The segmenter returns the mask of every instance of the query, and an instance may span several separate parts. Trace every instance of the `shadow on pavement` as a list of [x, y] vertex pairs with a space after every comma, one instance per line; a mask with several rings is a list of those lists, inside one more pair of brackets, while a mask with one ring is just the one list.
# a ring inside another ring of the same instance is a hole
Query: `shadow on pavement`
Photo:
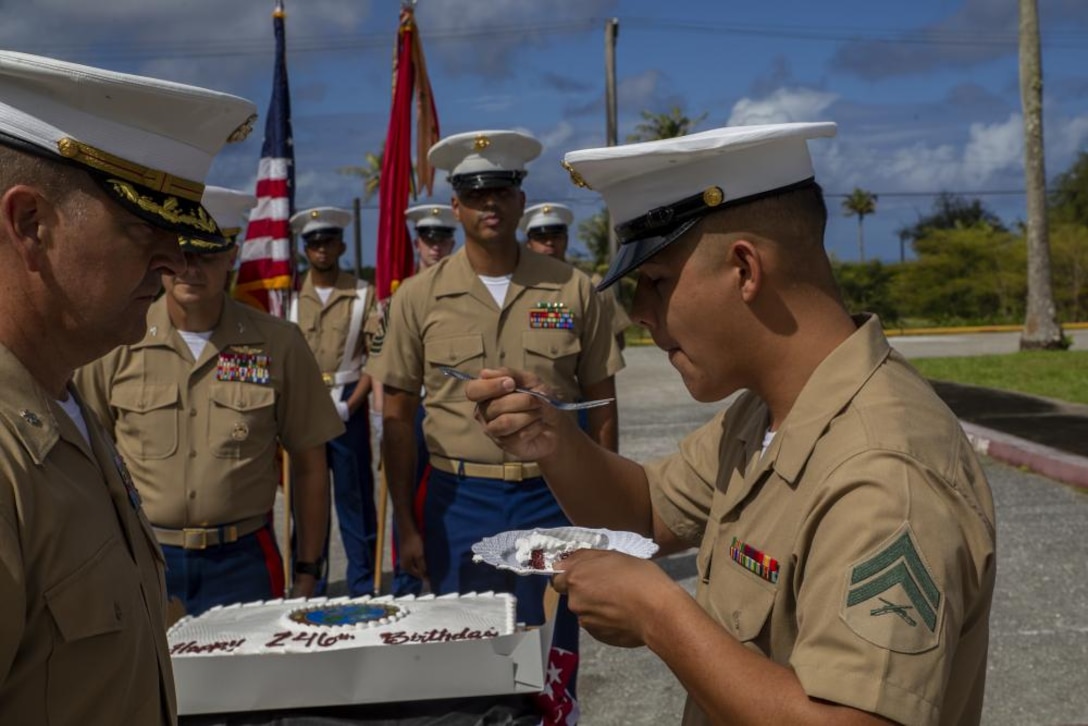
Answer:
[[1012, 392], [941, 381], [930, 381], [937, 393], [960, 419], [997, 431], [1072, 454], [1088, 457], [1088, 406], [1079, 405]]

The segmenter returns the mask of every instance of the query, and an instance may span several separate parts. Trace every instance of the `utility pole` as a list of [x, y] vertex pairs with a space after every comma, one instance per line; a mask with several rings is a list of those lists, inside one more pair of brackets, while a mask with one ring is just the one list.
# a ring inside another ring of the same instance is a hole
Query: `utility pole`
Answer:
[[[615, 48], [618, 37], [618, 18], [612, 18], [606, 21], [605, 32], [605, 60], [606, 82], [606, 145], [611, 146], [617, 145], [617, 114], [616, 91]], [[617, 251], [618, 243], [610, 213], [608, 213], [609, 261], [615, 258]]]
[[361, 211], [361, 199], [358, 197], [353, 197], [354, 228], [354, 246], [355, 268], [355, 276], [358, 280], [362, 278], [362, 244]]

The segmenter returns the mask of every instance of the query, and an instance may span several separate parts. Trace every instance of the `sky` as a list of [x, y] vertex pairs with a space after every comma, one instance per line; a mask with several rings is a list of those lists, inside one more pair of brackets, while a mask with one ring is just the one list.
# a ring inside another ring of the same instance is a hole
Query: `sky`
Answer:
[[[829, 198], [828, 251], [843, 262], [860, 259], [857, 219], [843, 214], [842, 198], [857, 186], [878, 195], [876, 213], [863, 221], [866, 259], [899, 260], [899, 231], [931, 210], [935, 194], [947, 191], [978, 199], [1011, 226], [1024, 218], [1022, 122], [1018, 72], [1018, 3], [1014, 0], [917, 0], [901, 2], [781, 0], [770, 4], [715, 0], [669, 3], [635, 0], [417, 0], [416, 13], [443, 135], [475, 130], [512, 128], [531, 133], [545, 145], [524, 183], [528, 204], [550, 201], [571, 205], [579, 222], [603, 206], [595, 192], [575, 188], [559, 163], [566, 151], [605, 145], [605, 24], [618, 18], [616, 56], [619, 141], [633, 133], [643, 111], [662, 114], [675, 107], [699, 122], [695, 131], [730, 125], [800, 121], [836, 121], [838, 136], [809, 142], [818, 178]], [[250, 98], [264, 116], [271, 91], [273, 55], [272, 0], [0, 0], [0, 47], [215, 88]], [[296, 155], [296, 206], [349, 206], [363, 192], [360, 180], [341, 171], [381, 148], [389, 118], [393, 51], [400, 4], [397, 0], [286, 0], [288, 60]], [[1083, 0], [1038, 0], [1042, 32], [1047, 178], [1065, 171], [1088, 144], [1088, 4]], [[264, 123], [259, 121], [248, 141], [229, 147], [213, 164], [208, 183], [253, 191]], [[363, 264], [375, 261], [377, 198], [363, 204]], [[450, 191], [440, 171], [433, 196], [418, 200], [448, 202]]]

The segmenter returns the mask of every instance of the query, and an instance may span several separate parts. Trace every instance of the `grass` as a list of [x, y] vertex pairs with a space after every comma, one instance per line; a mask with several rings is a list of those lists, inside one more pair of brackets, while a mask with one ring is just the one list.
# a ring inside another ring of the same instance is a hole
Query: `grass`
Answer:
[[1019, 392], [1088, 405], [1088, 351], [1048, 352], [1044, 350], [998, 355], [949, 358], [920, 358], [910, 360], [927, 378]]

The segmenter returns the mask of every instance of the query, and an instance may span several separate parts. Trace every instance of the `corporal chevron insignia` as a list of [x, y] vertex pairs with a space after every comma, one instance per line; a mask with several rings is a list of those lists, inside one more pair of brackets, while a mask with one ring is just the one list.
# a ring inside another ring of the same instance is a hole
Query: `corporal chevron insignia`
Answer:
[[915, 653], [928, 650], [938, 645], [944, 608], [944, 598], [915, 543], [917, 539], [908, 523], [904, 523], [893, 535], [849, 567], [846, 574], [845, 596], [840, 616], [855, 633], [875, 645], [898, 652]]

